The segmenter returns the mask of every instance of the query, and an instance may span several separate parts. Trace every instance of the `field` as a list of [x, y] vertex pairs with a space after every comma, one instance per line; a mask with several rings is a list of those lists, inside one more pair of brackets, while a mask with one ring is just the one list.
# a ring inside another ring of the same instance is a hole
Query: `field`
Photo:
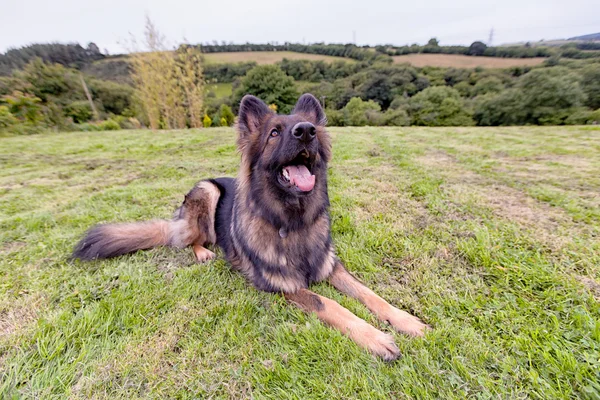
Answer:
[[[332, 128], [334, 155], [329, 174], [333, 237], [340, 257], [351, 271], [391, 303], [416, 314], [434, 327], [422, 340], [393, 334], [404, 356], [391, 364], [374, 358], [338, 332], [287, 304], [281, 296], [255, 291], [221, 259], [202, 265], [195, 263], [191, 250], [156, 249], [102, 262], [83, 263], [67, 260], [73, 245], [90, 225], [101, 222], [168, 218], [195, 181], [207, 177], [236, 174], [238, 161], [233, 130], [226, 128], [167, 132], [131, 131], [56, 134], [0, 139], [0, 398], [86, 399], [177, 398], [371, 399], [408, 398], [554, 399], [600, 397], [600, 129], [595, 127], [426, 128]], [[390, 331], [357, 302], [341, 295], [324, 283], [313, 290], [336, 300], [383, 331]]]
[[286, 58], [290, 60], [302, 60], [325, 61], [330, 62], [337, 61], [354, 62], [354, 60], [347, 58], [315, 54], [301, 53], [286, 51], [277, 52], [271, 51], [250, 51], [248, 52], [234, 52], [212, 53], [204, 54], [205, 62], [211, 64], [244, 62], [255, 61], [258, 65], [267, 64], [273, 64]]
[[530, 58], [509, 58], [487, 57], [478, 57], [462, 55], [448, 54], [407, 54], [409, 55], [393, 56], [394, 63], [408, 63], [416, 67], [434, 66], [439, 67], [470, 68], [480, 67], [487, 68], [508, 68], [518, 66], [531, 66], [540, 64], [546, 59], [542, 57]]
[[230, 97], [232, 93], [232, 83], [210, 83], [205, 86], [208, 90], [209, 92], [214, 93], [217, 98]]

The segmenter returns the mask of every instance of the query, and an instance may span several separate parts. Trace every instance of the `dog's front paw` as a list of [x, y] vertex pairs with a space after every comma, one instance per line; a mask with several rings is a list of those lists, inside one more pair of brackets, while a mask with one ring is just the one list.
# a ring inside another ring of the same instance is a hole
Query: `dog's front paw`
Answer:
[[391, 361], [397, 359], [400, 355], [400, 351], [396, 345], [392, 336], [380, 331], [366, 323], [358, 329], [352, 331], [350, 335], [353, 340], [362, 347], [366, 349], [370, 352], [386, 361]]
[[398, 309], [390, 305], [390, 309], [382, 319], [389, 323], [393, 328], [399, 332], [418, 337], [423, 337], [426, 331], [427, 330], [432, 328], [423, 322], [418, 318], [404, 311]]

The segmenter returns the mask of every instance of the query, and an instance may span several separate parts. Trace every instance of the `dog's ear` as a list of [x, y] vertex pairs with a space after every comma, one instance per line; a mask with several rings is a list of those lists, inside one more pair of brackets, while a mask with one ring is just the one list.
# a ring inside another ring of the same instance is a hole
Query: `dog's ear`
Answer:
[[301, 114], [310, 119], [308, 120], [316, 125], [325, 126], [327, 121], [325, 114], [321, 105], [317, 99], [311, 94], [306, 93], [302, 95], [298, 100], [291, 114]]
[[268, 115], [273, 114], [273, 111], [262, 101], [256, 97], [251, 95], [245, 95], [241, 101], [239, 109], [237, 126], [239, 138], [242, 139], [248, 136], [248, 135], [258, 133], [260, 126], [265, 120]]

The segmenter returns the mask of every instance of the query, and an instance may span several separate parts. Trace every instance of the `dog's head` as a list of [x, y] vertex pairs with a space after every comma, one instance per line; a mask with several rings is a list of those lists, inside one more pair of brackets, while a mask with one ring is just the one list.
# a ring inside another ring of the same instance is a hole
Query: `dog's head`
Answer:
[[248, 95], [241, 100], [237, 127], [238, 131], [238, 146], [242, 156], [241, 180], [250, 185], [268, 186], [279, 199], [294, 198], [310, 196], [326, 186], [326, 167], [331, 155], [331, 140], [325, 129], [326, 119], [323, 109], [316, 98], [309, 94], [304, 94], [299, 99], [290, 115], [278, 115], [263, 102], [254, 96]]

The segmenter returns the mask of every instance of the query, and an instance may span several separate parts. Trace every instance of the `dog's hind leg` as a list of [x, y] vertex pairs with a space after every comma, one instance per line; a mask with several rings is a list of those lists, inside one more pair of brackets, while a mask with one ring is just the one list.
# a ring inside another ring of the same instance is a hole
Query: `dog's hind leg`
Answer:
[[216, 257], [214, 253], [204, 246], [216, 244], [215, 221], [215, 214], [217, 205], [220, 195], [220, 191], [214, 184], [209, 181], [201, 181], [186, 195], [183, 203], [177, 213], [176, 217], [185, 221], [188, 226], [194, 226], [194, 238], [192, 244], [194, 253], [199, 263], [205, 262]]
[[393, 337], [380, 331], [355, 315], [351, 312], [336, 302], [332, 300], [305, 289], [301, 289], [294, 293], [285, 293], [284, 295], [287, 300], [295, 304], [307, 312], [314, 312], [320, 320], [339, 330], [365, 349], [387, 361], [393, 360], [400, 356], [400, 352], [395, 343]]
[[429, 326], [425, 324], [418, 318], [404, 311], [395, 308], [363, 284], [346, 270], [342, 263], [337, 261], [331, 274], [328, 279], [335, 288], [348, 295], [359, 300], [372, 312], [381, 320], [386, 322], [393, 326], [396, 330], [414, 336], [423, 336], [425, 331]]

